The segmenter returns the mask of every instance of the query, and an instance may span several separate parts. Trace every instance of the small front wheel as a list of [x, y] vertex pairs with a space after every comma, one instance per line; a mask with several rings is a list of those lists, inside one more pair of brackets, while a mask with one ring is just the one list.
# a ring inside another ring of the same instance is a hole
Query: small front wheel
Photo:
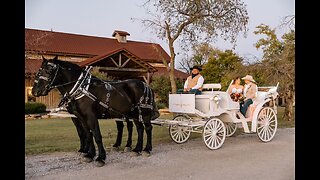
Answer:
[[[170, 125], [169, 128], [169, 132], [171, 139], [175, 142], [179, 144], [181, 144], [185, 142], [189, 139], [191, 132], [191, 127], [176, 125], [176, 124], [174, 125]], [[177, 115], [173, 120], [178, 121], [186, 121], [188, 120], [185, 116], [181, 115]]]
[[224, 142], [226, 137], [226, 129], [224, 124], [220, 119], [216, 118], [212, 118], [205, 123], [203, 130], [203, 140], [205, 144], [209, 149], [214, 150], [220, 148]]
[[235, 134], [235, 133], [237, 129], [237, 123], [227, 122], [225, 124], [226, 132], [226, 136], [229, 137]]

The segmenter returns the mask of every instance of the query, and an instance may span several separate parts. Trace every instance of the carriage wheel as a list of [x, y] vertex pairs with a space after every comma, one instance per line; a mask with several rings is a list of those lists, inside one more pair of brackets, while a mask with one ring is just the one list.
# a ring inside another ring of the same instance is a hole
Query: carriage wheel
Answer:
[[208, 148], [212, 150], [217, 149], [221, 147], [225, 140], [226, 134], [226, 129], [224, 124], [220, 119], [214, 118], [209, 120], [208, 120], [204, 126], [203, 131], [203, 140], [205, 144]]
[[269, 142], [274, 136], [276, 132], [277, 128], [277, 116], [275, 110], [270, 107], [263, 107], [260, 111], [258, 116], [257, 123], [257, 134], [260, 140], [264, 142]]
[[[175, 125], [170, 125], [169, 128], [169, 132], [171, 139], [175, 142], [179, 144], [186, 142], [189, 138], [191, 133], [192, 128], [190, 127]], [[182, 115], [178, 115], [172, 120], [179, 121], [186, 121], [187, 119], [186, 117]]]
[[225, 123], [226, 133], [226, 137], [230, 137], [230, 136], [234, 135], [237, 129], [237, 123], [227, 122]]

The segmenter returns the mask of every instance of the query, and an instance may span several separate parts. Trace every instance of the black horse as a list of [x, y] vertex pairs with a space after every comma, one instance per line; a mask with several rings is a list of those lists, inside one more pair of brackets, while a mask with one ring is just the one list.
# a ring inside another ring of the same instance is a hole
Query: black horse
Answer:
[[[88, 162], [91, 162], [96, 154], [93, 140], [93, 136], [98, 148], [98, 156], [95, 160], [98, 166], [103, 166], [105, 163], [106, 153], [102, 142], [102, 138], [99, 126], [98, 119], [116, 118], [133, 119], [137, 129], [138, 139], [136, 146], [132, 151], [138, 154], [142, 152], [150, 154], [152, 147], [152, 127], [151, 120], [155, 119], [160, 116], [154, 100], [154, 91], [141, 81], [132, 79], [116, 82], [110, 82], [104, 81], [91, 75], [89, 71], [90, 67], [84, 69], [77, 65], [70, 62], [58, 60], [56, 56], [53, 60], [48, 60], [44, 58], [41, 67], [36, 75], [34, 85], [32, 89], [32, 94], [37, 97], [40, 96], [46, 96], [52, 89], [57, 88], [63, 96], [60, 105], [64, 105], [69, 113], [74, 114], [77, 118], [72, 118], [77, 130], [80, 140], [80, 150], [86, 153], [85, 157]], [[147, 142], [145, 147], [142, 151], [143, 145], [143, 137], [144, 129], [146, 130], [147, 138]], [[119, 145], [119, 132], [115, 146]]]

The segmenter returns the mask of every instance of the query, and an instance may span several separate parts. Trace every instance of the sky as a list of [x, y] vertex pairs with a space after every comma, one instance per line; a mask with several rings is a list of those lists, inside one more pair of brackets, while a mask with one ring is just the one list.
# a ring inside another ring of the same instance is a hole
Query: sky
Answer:
[[[130, 33], [129, 40], [159, 43], [166, 51], [169, 55], [169, 48], [165, 41], [160, 39], [138, 21], [133, 21], [132, 18], [141, 18], [146, 17], [146, 12], [140, 5], [146, 0], [119, 0], [115, 1], [99, 0], [25, 0], [25, 27], [33, 29], [50, 30], [61, 32], [86, 35], [112, 38], [112, 34], [114, 30], [122, 30]], [[281, 23], [284, 17], [290, 15], [295, 15], [295, 0], [242, 0], [247, 6], [249, 20], [247, 37], [245, 39], [240, 33], [234, 50], [240, 57], [257, 57], [259, 60], [262, 56], [262, 51], [256, 49], [254, 45], [259, 39], [264, 37], [253, 34], [254, 28], [262, 23], [268, 25], [273, 28], [278, 27]], [[222, 50], [233, 48], [231, 44], [220, 39], [211, 45]], [[176, 59], [178, 63], [182, 58], [183, 53], [179, 48], [179, 44], [176, 44], [176, 53], [179, 53]], [[277, 29], [276, 34], [280, 36], [289, 29], [281, 28], [283, 29]]]

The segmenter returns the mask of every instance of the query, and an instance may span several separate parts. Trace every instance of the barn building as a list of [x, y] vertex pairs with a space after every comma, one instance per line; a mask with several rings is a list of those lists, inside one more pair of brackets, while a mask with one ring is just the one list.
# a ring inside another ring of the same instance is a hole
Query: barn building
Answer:
[[[31, 29], [25, 28], [25, 102], [34, 101], [44, 103], [49, 109], [57, 106], [61, 97], [60, 93], [56, 90], [51, 91], [46, 97], [33, 97], [31, 93], [35, 74], [41, 66], [43, 56], [49, 60], [58, 55], [58, 59], [73, 62], [83, 67], [88, 66], [98, 67], [100, 71], [107, 73], [108, 76], [112, 76], [114, 79], [121, 80], [133, 78], [144, 80], [147, 84], [151, 82], [153, 77], [158, 76], [168, 76], [168, 73], [163, 63], [163, 59], [169, 63], [170, 57], [159, 44], [128, 40], [129, 32], [115, 30], [112, 34], [112, 38], [92, 36], [59, 32]], [[188, 74], [175, 69], [175, 77], [182, 79], [186, 79]]]

